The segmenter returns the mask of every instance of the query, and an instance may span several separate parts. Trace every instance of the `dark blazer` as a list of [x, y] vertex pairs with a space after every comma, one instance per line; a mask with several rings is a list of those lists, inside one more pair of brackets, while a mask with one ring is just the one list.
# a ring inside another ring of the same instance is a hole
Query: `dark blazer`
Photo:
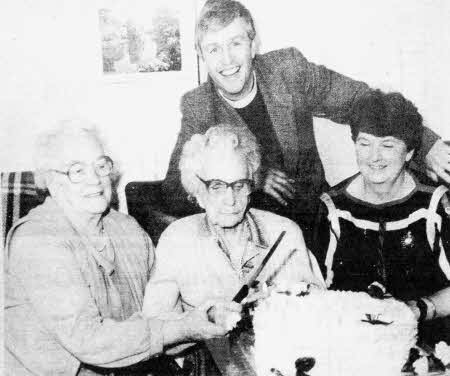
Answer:
[[[366, 84], [351, 79], [319, 65], [309, 62], [295, 47], [270, 52], [262, 55], [255, 55], [254, 64], [258, 87], [262, 94], [284, 157], [284, 171], [296, 181], [296, 198], [291, 206], [291, 213], [282, 213], [295, 219], [297, 215], [310, 217], [316, 211], [319, 195], [329, 188], [325, 178], [323, 166], [319, 156], [313, 129], [313, 117], [324, 117], [338, 123], [346, 123], [355, 100], [370, 89]], [[200, 210], [186, 200], [187, 195], [181, 185], [178, 165], [183, 145], [196, 133], [204, 133], [209, 127], [222, 123], [246, 126], [241, 117], [218, 93], [211, 79], [205, 83], [184, 95], [181, 102], [182, 124], [170, 162], [163, 189], [167, 203], [173, 213], [180, 214], [192, 213]], [[423, 148], [426, 154], [438, 137], [432, 131], [427, 130], [428, 138]], [[268, 156], [267, 167], [278, 167]]]

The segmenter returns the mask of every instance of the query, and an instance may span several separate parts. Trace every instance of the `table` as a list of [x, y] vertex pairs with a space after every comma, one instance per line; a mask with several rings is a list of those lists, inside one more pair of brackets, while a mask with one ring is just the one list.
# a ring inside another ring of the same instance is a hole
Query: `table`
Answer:
[[253, 358], [250, 352], [250, 349], [254, 342], [254, 337], [252, 333], [244, 332], [236, 336], [228, 336], [211, 340], [206, 342], [206, 345], [212, 356], [222, 376], [234, 376], [238, 375], [247, 376], [257, 376], [254, 365]]

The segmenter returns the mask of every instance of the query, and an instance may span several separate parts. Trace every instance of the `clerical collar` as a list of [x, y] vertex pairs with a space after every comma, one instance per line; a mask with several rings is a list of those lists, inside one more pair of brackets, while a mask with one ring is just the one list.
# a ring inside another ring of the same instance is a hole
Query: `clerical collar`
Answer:
[[254, 71], [253, 72], [253, 85], [251, 90], [245, 97], [235, 101], [229, 99], [224, 96], [221, 90], [217, 90], [227, 103], [228, 103], [234, 108], [243, 108], [250, 104], [256, 96], [257, 92], [256, 75]]

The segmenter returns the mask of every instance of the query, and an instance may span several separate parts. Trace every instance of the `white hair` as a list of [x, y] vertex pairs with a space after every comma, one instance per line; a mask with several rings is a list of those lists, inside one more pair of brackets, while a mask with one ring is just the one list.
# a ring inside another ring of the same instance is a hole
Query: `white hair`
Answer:
[[[84, 137], [88, 137], [94, 140], [105, 150], [105, 145], [99, 131], [95, 125], [85, 120], [75, 119], [77, 120], [64, 120], [58, 123], [57, 126], [38, 135], [35, 147], [34, 155], [35, 177], [35, 183], [38, 188], [46, 191], [48, 187], [48, 172], [60, 161], [62, 149], [67, 141], [74, 140]], [[112, 176], [113, 179], [119, 175], [115, 166]], [[105, 154], [110, 154], [105, 151]]]
[[245, 127], [222, 124], [208, 129], [205, 134], [196, 134], [184, 145], [179, 164], [182, 185], [190, 196], [196, 198], [203, 192], [204, 186], [198, 177], [203, 165], [207, 152], [221, 149], [225, 152], [230, 151], [241, 154], [246, 161], [250, 177], [255, 182], [258, 178], [258, 173], [261, 158], [258, 144], [255, 136]]

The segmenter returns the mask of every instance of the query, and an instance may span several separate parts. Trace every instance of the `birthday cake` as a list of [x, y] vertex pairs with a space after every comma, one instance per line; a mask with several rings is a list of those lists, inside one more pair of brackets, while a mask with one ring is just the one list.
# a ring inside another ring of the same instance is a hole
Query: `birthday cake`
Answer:
[[255, 338], [253, 352], [256, 371], [258, 376], [293, 376], [298, 375], [321, 376], [349, 376], [353, 375], [378, 376], [399, 376], [403, 365], [407, 361], [410, 348], [414, 346], [416, 341], [417, 323], [411, 311], [405, 304], [393, 299], [376, 300], [365, 293], [334, 291], [314, 291], [305, 296], [274, 294], [259, 303], [254, 312], [253, 323]]

